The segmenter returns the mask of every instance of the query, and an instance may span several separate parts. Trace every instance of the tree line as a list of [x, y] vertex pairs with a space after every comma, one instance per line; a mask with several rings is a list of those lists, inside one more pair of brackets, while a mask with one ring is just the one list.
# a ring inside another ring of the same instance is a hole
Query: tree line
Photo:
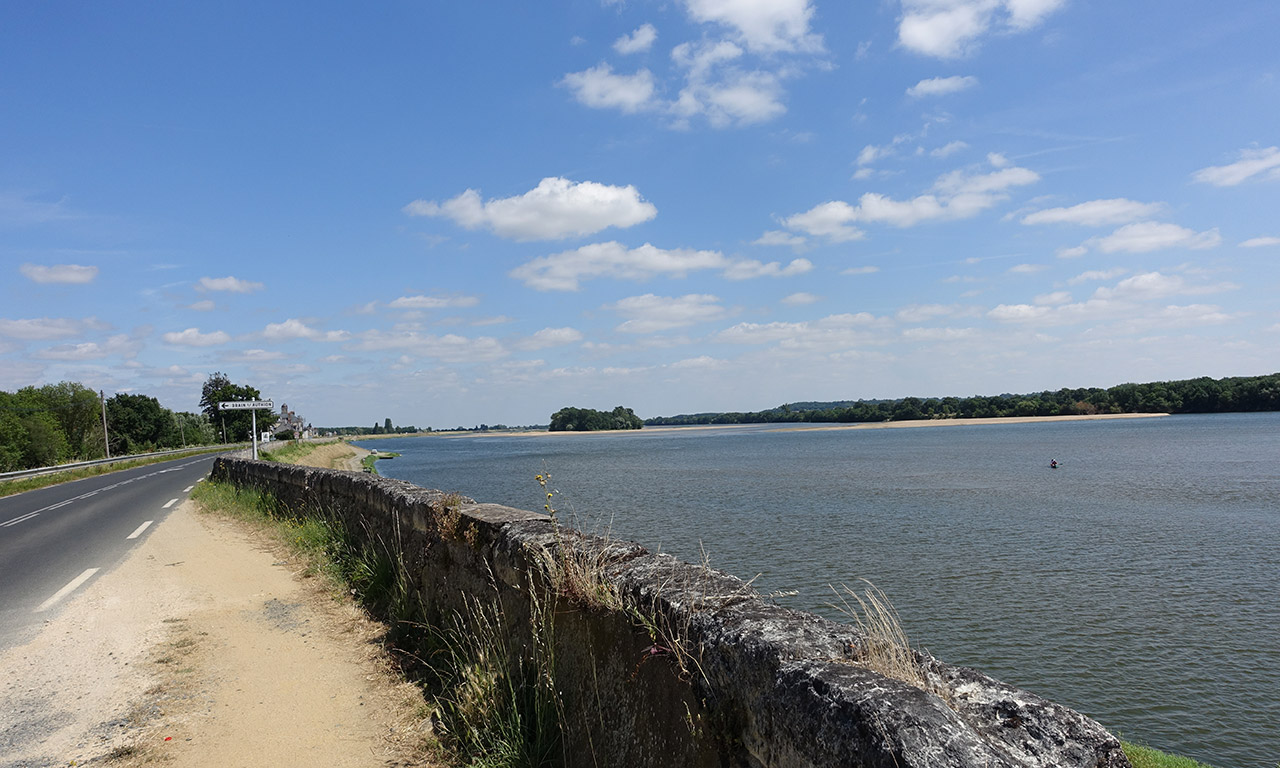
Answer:
[[989, 396], [927, 398], [909, 397], [893, 400], [871, 400], [793, 403], [762, 411], [687, 414], [646, 419], [644, 423], [651, 426], [672, 425], [810, 422], [815, 423], [848, 423], [930, 419], [949, 419], [1137, 413], [1212, 413], [1280, 410], [1280, 373], [1261, 376], [1214, 379], [1208, 377], [1138, 384], [1128, 383], [1108, 388], [1063, 389], [1025, 394], [1004, 394]]
[[[108, 443], [111, 457], [169, 449], [249, 440], [252, 416], [248, 411], [218, 411], [218, 403], [227, 400], [261, 400], [258, 389], [233, 383], [222, 373], [212, 374], [203, 386], [199, 413], [173, 411], [162, 406], [156, 398], [143, 394], [118, 393], [104, 400], [100, 393], [80, 383], [70, 382], [25, 387], [13, 392], [0, 391], [0, 473], [107, 457]], [[278, 416], [261, 410], [257, 417], [258, 430], [267, 431]], [[104, 409], [106, 429], [104, 440]]]
[[645, 423], [629, 408], [618, 406], [611, 412], [571, 407], [562, 408], [551, 416], [549, 431], [584, 431], [641, 429]]

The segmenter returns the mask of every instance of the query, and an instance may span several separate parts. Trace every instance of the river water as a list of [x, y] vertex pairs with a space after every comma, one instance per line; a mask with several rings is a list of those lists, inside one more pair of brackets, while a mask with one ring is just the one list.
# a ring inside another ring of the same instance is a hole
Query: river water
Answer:
[[365, 442], [366, 447], [403, 453], [377, 466], [383, 475], [510, 506], [540, 510], [544, 500], [533, 475], [550, 471], [560, 516], [586, 530], [603, 530], [694, 562], [708, 555], [712, 566], [754, 581], [759, 591], [798, 590], [778, 602], [841, 620], [830, 585], [857, 587], [866, 578], [883, 590], [894, 604], [912, 643], [953, 664], [970, 666], [1088, 714], [1119, 735], [1226, 768], [1275, 768], [1280, 761], [1280, 413], [1172, 416], [1148, 419], [861, 430], [796, 430], [769, 426], [606, 434], [393, 439]]

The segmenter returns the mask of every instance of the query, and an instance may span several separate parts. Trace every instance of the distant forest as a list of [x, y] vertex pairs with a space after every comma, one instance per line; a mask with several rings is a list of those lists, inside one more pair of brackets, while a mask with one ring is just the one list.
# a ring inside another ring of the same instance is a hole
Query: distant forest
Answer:
[[990, 396], [928, 398], [908, 397], [895, 400], [872, 400], [790, 403], [768, 410], [753, 412], [700, 413], [645, 419], [648, 426], [806, 422], [822, 423], [883, 421], [1138, 413], [1212, 413], [1280, 410], [1280, 373], [1262, 376], [1215, 379], [1205, 377], [1187, 380], [1118, 385], [1110, 388], [1063, 389], [1026, 394], [1005, 394]]

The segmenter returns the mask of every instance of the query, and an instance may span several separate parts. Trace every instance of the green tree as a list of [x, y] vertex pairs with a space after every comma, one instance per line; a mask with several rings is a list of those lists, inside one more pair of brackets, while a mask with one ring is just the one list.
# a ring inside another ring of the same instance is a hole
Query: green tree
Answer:
[[[221, 433], [225, 428], [225, 436], [228, 441], [249, 441], [254, 414], [247, 410], [220, 411], [218, 403], [229, 401], [250, 401], [262, 399], [260, 391], [256, 388], [246, 385], [236, 385], [223, 373], [215, 372], [204, 382], [200, 404], [203, 412]], [[266, 431], [278, 420], [278, 414], [264, 410], [257, 413], [257, 424], [259, 432]]]

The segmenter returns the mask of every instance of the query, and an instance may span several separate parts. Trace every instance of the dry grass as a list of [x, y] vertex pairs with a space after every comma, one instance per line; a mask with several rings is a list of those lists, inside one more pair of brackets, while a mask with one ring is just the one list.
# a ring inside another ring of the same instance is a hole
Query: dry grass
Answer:
[[851, 646], [851, 662], [884, 676], [903, 682], [947, 700], [947, 692], [933, 685], [927, 680], [907, 637], [896, 612], [883, 592], [872, 583], [864, 579], [865, 588], [861, 594], [842, 584], [841, 590], [831, 587], [840, 603], [831, 606], [849, 617], [861, 633], [860, 641]]

